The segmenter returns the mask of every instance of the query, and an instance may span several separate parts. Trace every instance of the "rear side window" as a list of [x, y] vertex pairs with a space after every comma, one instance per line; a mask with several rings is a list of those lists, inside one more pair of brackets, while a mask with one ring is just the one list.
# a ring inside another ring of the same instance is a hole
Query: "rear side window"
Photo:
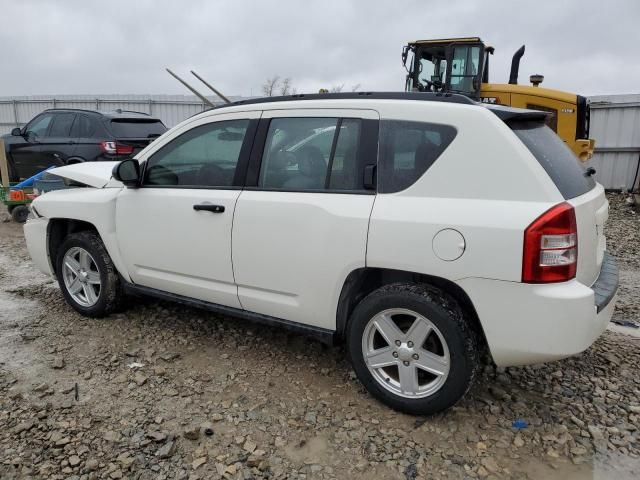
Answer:
[[71, 137], [78, 138], [90, 138], [93, 134], [95, 130], [95, 124], [90, 118], [85, 115], [81, 114], [77, 116], [75, 121], [71, 130]]
[[71, 113], [58, 113], [53, 116], [53, 122], [49, 130], [48, 137], [61, 137], [65, 138], [69, 136], [72, 125], [77, 114]]
[[519, 122], [511, 126], [514, 132], [531, 152], [545, 170], [565, 199], [570, 199], [585, 194], [595, 186], [595, 181], [592, 176], [585, 175], [585, 169], [578, 159], [565, 143], [547, 126], [538, 122]]
[[380, 130], [379, 161], [379, 192], [384, 193], [393, 193], [406, 189], [414, 183], [428, 170], [454, 139], [456, 135], [456, 129], [450, 126], [420, 122], [388, 120], [382, 120]]
[[111, 130], [115, 137], [119, 139], [129, 138], [144, 139], [156, 137], [162, 135], [167, 129], [161, 121], [157, 120], [119, 119], [114, 119], [110, 121]]

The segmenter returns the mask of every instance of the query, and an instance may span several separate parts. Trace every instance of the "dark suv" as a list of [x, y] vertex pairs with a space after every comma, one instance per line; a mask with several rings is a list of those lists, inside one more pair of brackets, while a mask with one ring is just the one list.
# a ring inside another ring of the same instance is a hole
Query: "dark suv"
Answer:
[[120, 160], [134, 155], [148, 144], [167, 130], [163, 122], [144, 113], [119, 110], [112, 112], [72, 109], [50, 109], [42, 112], [21, 129], [16, 127], [10, 134], [3, 137], [9, 165], [10, 181], [18, 181], [29, 177], [51, 166], [58, 166], [89, 161]]

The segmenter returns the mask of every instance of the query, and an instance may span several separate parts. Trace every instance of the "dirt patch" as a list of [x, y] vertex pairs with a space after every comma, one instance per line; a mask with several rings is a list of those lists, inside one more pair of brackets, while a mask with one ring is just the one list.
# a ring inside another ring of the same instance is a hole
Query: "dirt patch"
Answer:
[[[316, 342], [282, 331], [163, 302], [136, 301], [124, 312], [99, 321], [76, 315], [64, 302], [56, 284], [35, 270], [27, 255], [20, 225], [0, 222], [0, 477], [65, 479], [124, 478], [157, 479], [238, 478], [389, 478], [406, 479], [515, 478], [519, 479], [636, 478], [640, 475], [640, 414], [640, 339], [607, 331], [594, 346], [579, 356], [546, 365], [504, 369], [486, 368], [472, 391], [451, 411], [426, 419], [396, 413], [372, 399], [356, 379], [341, 347], [328, 348]], [[610, 249], [622, 257], [623, 283], [617, 315], [639, 320], [637, 249], [633, 252], [634, 219], [617, 196], [611, 196], [612, 214], [608, 229]], [[513, 428], [515, 420], [522, 420], [526, 428]]]

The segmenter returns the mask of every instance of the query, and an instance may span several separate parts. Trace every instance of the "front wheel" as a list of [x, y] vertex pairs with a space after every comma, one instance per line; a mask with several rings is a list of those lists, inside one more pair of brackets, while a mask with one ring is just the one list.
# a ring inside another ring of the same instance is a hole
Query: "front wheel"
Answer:
[[414, 284], [393, 284], [382, 287], [368, 295], [354, 310], [347, 329], [347, 340], [350, 359], [358, 377], [372, 395], [394, 409], [408, 413], [424, 415], [433, 414], [453, 406], [469, 390], [479, 365], [476, 337], [457, 302], [444, 292], [431, 286]]
[[56, 273], [59, 284], [66, 301], [76, 310], [83, 315], [91, 317], [102, 317], [116, 310], [120, 306], [123, 295], [116, 269], [98, 234], [90, 231], [85, 231], [68, 235], [58, 250], [56, 265]]

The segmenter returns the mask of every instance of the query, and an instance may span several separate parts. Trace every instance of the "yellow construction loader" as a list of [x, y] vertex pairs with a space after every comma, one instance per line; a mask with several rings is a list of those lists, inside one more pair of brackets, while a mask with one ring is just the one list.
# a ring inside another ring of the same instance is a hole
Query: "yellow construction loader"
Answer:
[[589, 139], [589, 105], [585, 97], [571, 93], [540, 87], [544, 77], [540, 75], [530, 75], [531, 85], [518, 85], [519, 62], [525, 51], [524, 45], [514, 54], [508, 84], [489, 83], [489, 56], [494, 53], [494, 48], [485, 44], [479, 37], [466, 37], [434, 40], [420, 40], [408, 43], [403, 49], [402, 60], [407, 72], [405, 90], [411, 91], [460, 93], [480, 101], [549, 112], [548, 124], [568, 145], [582, 161], [588, 160], [593, 154], [594, 140]]

